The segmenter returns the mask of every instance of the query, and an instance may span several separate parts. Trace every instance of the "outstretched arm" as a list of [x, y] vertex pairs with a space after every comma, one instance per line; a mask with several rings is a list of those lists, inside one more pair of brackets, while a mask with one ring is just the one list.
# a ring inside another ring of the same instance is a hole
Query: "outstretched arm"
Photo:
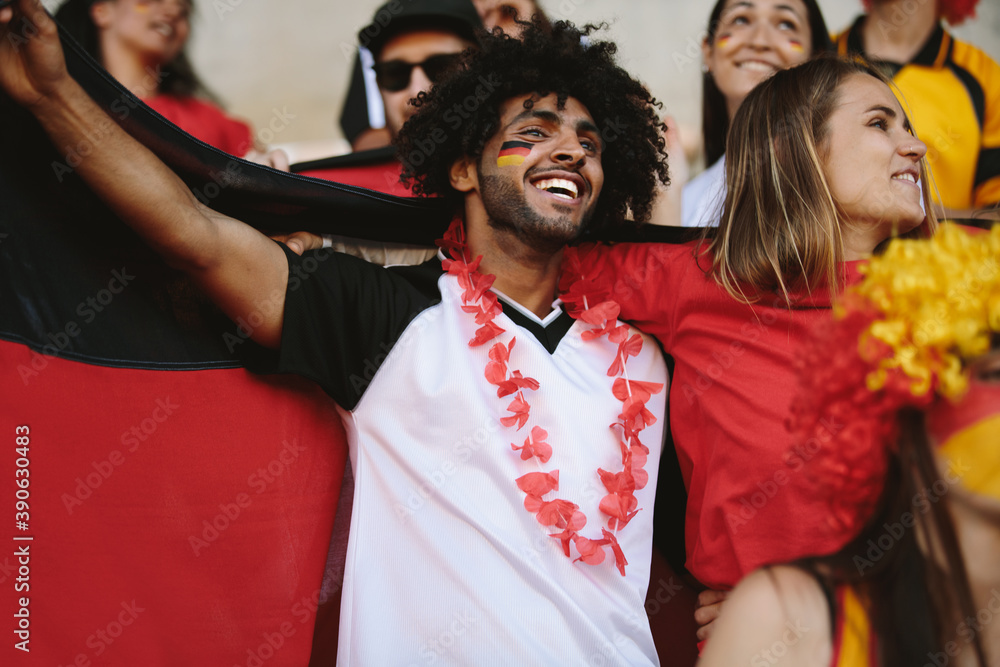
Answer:
[[287, 262], [279, 246], [246, 224], [218, 213], [199, 203], [184, 183], [151, 152], [121, 130], [88, 96], [67, 72], [56, 26], [38, 0], [14, 0], [9, 7], [0, 8], [0, 85], [13, 99], [33, 113], [58, 149], [75, 146], [93, 136], [101, 140], [88, 142], [93, 148], [76, 169], [93, 191], [146, 240], [168, 263], [190, 275], [231, 319], [245, 317], [256, 310], [264, 322], [253, 331], [251, 337], [263, 346], [276, 347], [280, 341], [283, 306], [284, 292], [288, 277]]

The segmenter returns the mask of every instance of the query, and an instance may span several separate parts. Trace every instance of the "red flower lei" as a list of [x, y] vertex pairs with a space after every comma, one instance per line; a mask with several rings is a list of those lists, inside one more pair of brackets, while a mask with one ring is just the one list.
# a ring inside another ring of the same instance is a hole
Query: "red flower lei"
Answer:
[[[610, 341], [618, 344], [618, 351], [608, 373], [614, 380], [611, 393], [624, 405], [617, 422], [609, 426], [617, 437], [622, 459], [622, 470], [616, 474], [598, 468], [597, 473], [607, 492], [598, 507], [608, 518], [600, 539], [589, 539], [578, 533], [588, 522], [578, 505], [564, 499], [543, 497], [559, 488], [559, 470], [526, 473], [514, 481], [525, 494], [524, 506], [543, 525], [560, 531], [550, 535], [561, 541], [565, 555], [571, 558], [570, 545], [572, 541], [580, 555], [574, 560], [597, 566], [605, 560], [607, 547], [611, 549], [618, 569], [623, 577], [628, 563], [616, 537], [617, 531], [627, 525], [640, 509], [634, 491], [646, 487], [649, 474], [644, 470], [649, 450], [639, 439], [640, 432], [657, 421], [644, 404], [663, 389], [663, 384], [630, 380], [625, 369], [628, 358], [639, 354], [643, 340], [638, 333], [631, 335], [629, 325], [616, 325], [620, 308], [613, 300], [602, 300], [591, 307], [588, 301], [600, 292], [597, 282], [584, 277], [576, 252], [568, 252], [559, 285], [571, 316], [596, 327], [582, 334], [583, 341], [589, 341], [607, 335]], [[469, 345], [474, 348], [493, 340], [506, 331], [492, 320], [503, 311], [497, 297], [490, 289], [496, 277], [478, 272], [482, 255], [470, 261], [461, 220], [456, 218], [438, 244], [448, 257], [442, 260], [443, 270], [456, 277], [462, 290], [462, 310], [473, 315], [479, 327]], [[529, 422], [531, 406], [524, 392], [539, 390], [539, 382], [508, 366], [517, 338], [512, 336], [509, 343], [495, 342], [490, 349], [484, 376], [490, 384], [497, 387], [497, 398], [515, 396], [506, 408], [509, 415], [500, 419], [502, 425], [520, 430]], [[511, 449], [525, 461], [534, 458], [539, 465], [547, 463], [553, 455], [553, 447], [547, 442], [550, 432], [535, 424], [521, 447], [511, 442]]]

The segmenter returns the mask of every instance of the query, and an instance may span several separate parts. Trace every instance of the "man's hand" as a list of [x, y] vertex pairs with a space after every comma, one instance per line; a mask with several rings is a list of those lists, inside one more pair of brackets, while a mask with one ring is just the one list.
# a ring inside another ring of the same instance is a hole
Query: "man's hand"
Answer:
[[60, 87], [71, 81], [67, 71], [56, 25], [44, 8], [39, 0], [13, 0], [10, 6], [0, 9], [0, 86], [17, 102], [23, 106], [33, 108], [59, 91]]
[[312, 250], [330, 246], [324, 242], [324, 237], [307, 232], [301, 231], [289, 234], [271, 236], [272, 239], [283, 243], [291, 250], [297, 254], [300, 255], [307, 250]]
[[701, 642], [708, 640], [711, 634], [714, 622], [719, 616], [721, 612], [723, 602], [729, 595], [729, 591], [717, 591], [709, 589], [701, 592], [698, 597], [698, 607], [695, 612], [695, 620], [699, 626], [697, 633], [697, 639]]

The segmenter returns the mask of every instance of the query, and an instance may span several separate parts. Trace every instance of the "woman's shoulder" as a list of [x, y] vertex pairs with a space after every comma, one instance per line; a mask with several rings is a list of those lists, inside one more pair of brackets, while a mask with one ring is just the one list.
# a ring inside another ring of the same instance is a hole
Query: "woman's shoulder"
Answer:
[[827, 594], [819, 578], [811, 572], [799, 567], [787, 565], [780, 565], [760, 569], [745, 577], [734, 590], [731, 600], [743, 600], [767, 606], [772, 613], [799, 617], [803, 621], [815, 625], [817, 621], [825, 621], [829, 624], [829, 607]]
[[699, 265], [704, 262], [704, 240], [694, 240], [680, 243], [644, 242], [627, 242], [610, 244], [598, 243], [586, 243], [566, 250], [568, 254], [579, 262], [585, 271], [603, 273], [602, 278], [635, 282], [658, 284], [666, 279], [673, 281], [681, 280], [684, 275], [691, 270], [701, 271]]
[[831, 619], [828, 598], [818, 579], [808, 571], [793, 566], [777, 566], [755, 571], [741, 581], [723, 605], [721, 616], [699, 663], [705, 667], [738, 664], [773, 664], [775, 660], [806, 667], [829, 667], [832, 659]]

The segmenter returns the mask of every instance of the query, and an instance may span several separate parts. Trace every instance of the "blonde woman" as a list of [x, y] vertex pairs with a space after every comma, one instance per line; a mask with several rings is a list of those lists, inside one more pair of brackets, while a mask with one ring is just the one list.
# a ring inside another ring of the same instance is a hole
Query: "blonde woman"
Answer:
[[[818, 534], [814, 527], [824, 520], [825, 509], [801, 478], [791, 473], [783, 460], [792, 440], [784, 428], [795, 385], [792, 359], [815, 325], [829, 316], [830, 306], [843, 285], [858, 281], [860, 265], [893, 235], [928, 236], [937, 225], [922, 209], [925, 145], [911, 133], [907, 119], [882, 75], [865, 64], [824, 57], [775, 74], [751, 92], [735, 114], [727, 148], [727, 194], [719, 231], [705, 240], [684, 245], [640, 244], [582, 247], [571, 259], [621, 307], [620, 316], [657, 338], [676, 363], [670, 393], [670, 425], [688, 494], [685, 531], [688, 570], [706, 587], [723, 592], [760, 565], [834, 550], [843, 544], [842, 536]], [[704, 595], [696, 619], [706, 624], [716, 616], [721, 595]]]

